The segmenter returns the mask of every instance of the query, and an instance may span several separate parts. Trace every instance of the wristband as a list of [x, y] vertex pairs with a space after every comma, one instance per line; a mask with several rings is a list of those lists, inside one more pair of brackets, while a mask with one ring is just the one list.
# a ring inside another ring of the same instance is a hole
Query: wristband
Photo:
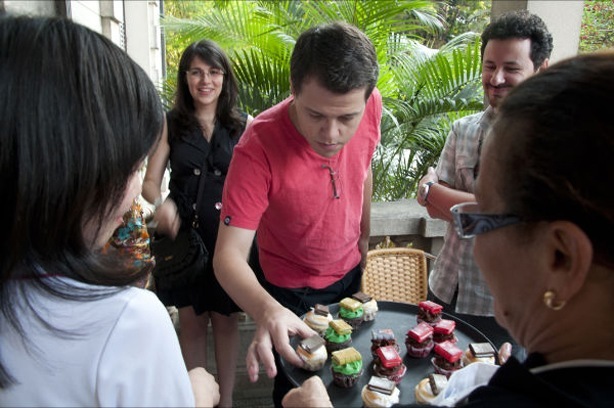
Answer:
[[437, 183], [434, 181], [430, 181], [425, 183], [422, 185], [423, 192], [422, 194], [423, 198], [423, 200], [426, 204], [428, 201], [428, 197], [430, 190], [431, 186]]

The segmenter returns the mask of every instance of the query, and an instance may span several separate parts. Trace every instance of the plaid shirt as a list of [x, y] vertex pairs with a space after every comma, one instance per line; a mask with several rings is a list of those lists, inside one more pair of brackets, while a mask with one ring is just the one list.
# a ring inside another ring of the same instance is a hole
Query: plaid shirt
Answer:
[[[429, 285], [432, 292], [441, 300], [450, 303], [458, 286], [458, 295], [455, 312], [460, 313], [478, 315], [493, 315], [493, 298], [473, 258], [473, 239], [459, 239], [453, 225], [449, 222], [444, 240], [444, 244], [435, 263], [429, 278]], [[479, 152], [483, 140], [493, 120], [494, 112], [490, 106], [483, 112], [462, 118], [454, 122], [439, 160], [436, 171], [440, 181], [446, 182], [452, 188], [463, 191], [473, 193], [475, 181], [479, 164]]]

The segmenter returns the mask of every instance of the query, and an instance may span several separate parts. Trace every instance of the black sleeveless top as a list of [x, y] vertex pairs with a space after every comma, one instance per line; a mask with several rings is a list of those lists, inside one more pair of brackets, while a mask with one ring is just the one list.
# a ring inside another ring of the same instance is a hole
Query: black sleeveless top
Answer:
[[[204, 183], [200, 206], [198, 210], [199, 224], [198, 230], [212, 258], [219, 225], [220, 208], [223, 189], [233, 150], [245, 128], [245, 120], [243, 127], [234, 139], [230, 134], [230, 129], [217, 122], [214, 129], [210, 143], [205, 139], [200, 128], [195, 127], [180, 135], [170, 135], [170, 129], [174, 128], [170, 123], [173, 119], [172, 111], [166, 116], [169, 123], [170, 169], [169, 195], [177, 204], [183, 227], [191, 225], [202, 168], [206, 162], [206, 178]], [[247, 120], [247, 115], [242, 113], [243, 119]]]

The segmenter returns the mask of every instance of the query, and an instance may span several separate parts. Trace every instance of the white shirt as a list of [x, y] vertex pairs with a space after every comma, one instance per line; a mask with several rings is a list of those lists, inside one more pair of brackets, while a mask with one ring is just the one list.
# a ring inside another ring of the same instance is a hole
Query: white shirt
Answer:
[[[0, 357], [5, 367], [18, 384], [0, 390], [0, 406], [90, 407], [95, 406], [153, 406], [158, 407], [169, 406], [194, 407], [194, 397], [175, 331], [167, 311], [154, 294], [146, 290], [130, 287], [111, 296], [93, 301], [68, 301], [32, 289], [28, 281], [12, 282], [18, 305], [18, 317], [25, 333], [26, 342], [5, 320], [0, 322]], [[46, 328], [30, 309], [24, 306], [23, 293], [16, 292], [19, 287], [29, 294], [36, 311], [44, 320], [61, 331], [52, 331]], [[65, 282], [81, 287], [95, 288], [65, 278]]]

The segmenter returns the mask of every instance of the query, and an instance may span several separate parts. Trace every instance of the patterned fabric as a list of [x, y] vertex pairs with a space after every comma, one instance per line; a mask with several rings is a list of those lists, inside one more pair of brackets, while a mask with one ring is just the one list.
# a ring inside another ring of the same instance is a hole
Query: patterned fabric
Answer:
[[[110, 246], [116, 249], [121, 253], [129, 255], [130, 259], [134, 266], [139, 267], [149, 267], [153, 269], [155, 261], [151, 254], [150, 247], [150, 238], [143, 215], [143, 210], [141, 204], [135, 199], [129, 211], [124, 214], [123, 219], [124, 221], [122, 225], [116, 229], [107, 246]], [[136, 283], [136, 286], [145, 287], [147, 282], [147, 277]]]
[[[432, 292], [443, 301], [450, 303], [458, 287], [458, 297], [455, 311], [459, 313], [488, 316], [493, 316], [493, 299], [473, 258], [473, 239], [459, 239], [453, 225], [449, 222], [442, 249], [435, 263], [429, 278], [429, 285]], [[440, 180], [448, 184], [455, 189], [473, 193], [475, 181], [479, 164], [479, 150], [493, 119], [494, 112], [490, 106], [483, 112], [465, 117], [454, 122], [439, 160], [436, 171]]]

